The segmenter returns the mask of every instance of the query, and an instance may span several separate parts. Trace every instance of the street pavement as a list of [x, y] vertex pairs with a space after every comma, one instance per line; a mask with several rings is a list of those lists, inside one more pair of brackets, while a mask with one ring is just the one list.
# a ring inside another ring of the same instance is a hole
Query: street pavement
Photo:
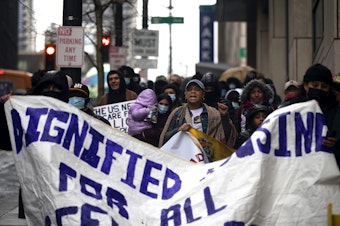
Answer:
[[27, 224], [25, 219], [18, 218], [18, 206], [19, 188], [19, 184], [15, 166], [14, 164], [13, 151], [8, 151], [0, 150], [0, 226], [26, 226]]

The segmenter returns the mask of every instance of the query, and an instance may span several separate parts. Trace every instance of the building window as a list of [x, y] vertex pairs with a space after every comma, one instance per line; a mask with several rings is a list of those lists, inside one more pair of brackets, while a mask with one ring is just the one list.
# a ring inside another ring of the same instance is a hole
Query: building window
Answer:
[[324, 28], [324, 9], [323, 4], [324, 6], [324, 0], [313, 0], [313, 37], [312, 35], [313, 43], [313, 54], [315, 54], [319, 48], [321, 44], [323, 38]]

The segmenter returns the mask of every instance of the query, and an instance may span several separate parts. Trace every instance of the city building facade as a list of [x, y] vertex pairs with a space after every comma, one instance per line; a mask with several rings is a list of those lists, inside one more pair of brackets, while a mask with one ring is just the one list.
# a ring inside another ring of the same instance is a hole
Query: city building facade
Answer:
[[335, 74], [340, 71], [340, 42], [339, 38], [340, 34], [340, 30], [339, 15], [340, 9], [338, 0], [233, 0], [217, 0], [216, 7], [216, 22], [246, 22], [247, 38], [247, 64], [262, 73], [267, 77], [273, 80], [277, 88], [279, 94], [283, 93], [284, 83], [290, 79], [293, 79], [301, 82], [306, 69], [311, 65], [315, 63], [321, 63], [328, 67]]

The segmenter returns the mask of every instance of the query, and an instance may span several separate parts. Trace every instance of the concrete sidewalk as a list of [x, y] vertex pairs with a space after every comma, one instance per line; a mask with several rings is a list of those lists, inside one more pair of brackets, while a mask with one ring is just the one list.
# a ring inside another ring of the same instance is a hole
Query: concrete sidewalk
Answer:
[[26, 226], [27, 224], [25, 219], [18, 219], [18, 210], [19, 188], [19, 183], [17, 175], [12, 151], [8, 151], [0, 150], [0, 226]]
[[18, 202], [17, 197], [6, 200], [2, 200], [2, 202], [0, 205], [0, 226], [27, 226], [27, 223], [25, 219], [22, 219], [18, 218]]

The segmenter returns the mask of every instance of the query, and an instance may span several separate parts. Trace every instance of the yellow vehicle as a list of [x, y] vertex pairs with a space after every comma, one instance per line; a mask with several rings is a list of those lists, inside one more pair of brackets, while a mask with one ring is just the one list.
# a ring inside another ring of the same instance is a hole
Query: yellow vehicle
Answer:
[[31, 87], [31, 81], [32, 73], [31, 73], [24, 71], [14, 70], [0, 69], [0, 95], [8, 93], [8, 91], [12, 90], [16, 94], [26, 94], [27, 92]]

